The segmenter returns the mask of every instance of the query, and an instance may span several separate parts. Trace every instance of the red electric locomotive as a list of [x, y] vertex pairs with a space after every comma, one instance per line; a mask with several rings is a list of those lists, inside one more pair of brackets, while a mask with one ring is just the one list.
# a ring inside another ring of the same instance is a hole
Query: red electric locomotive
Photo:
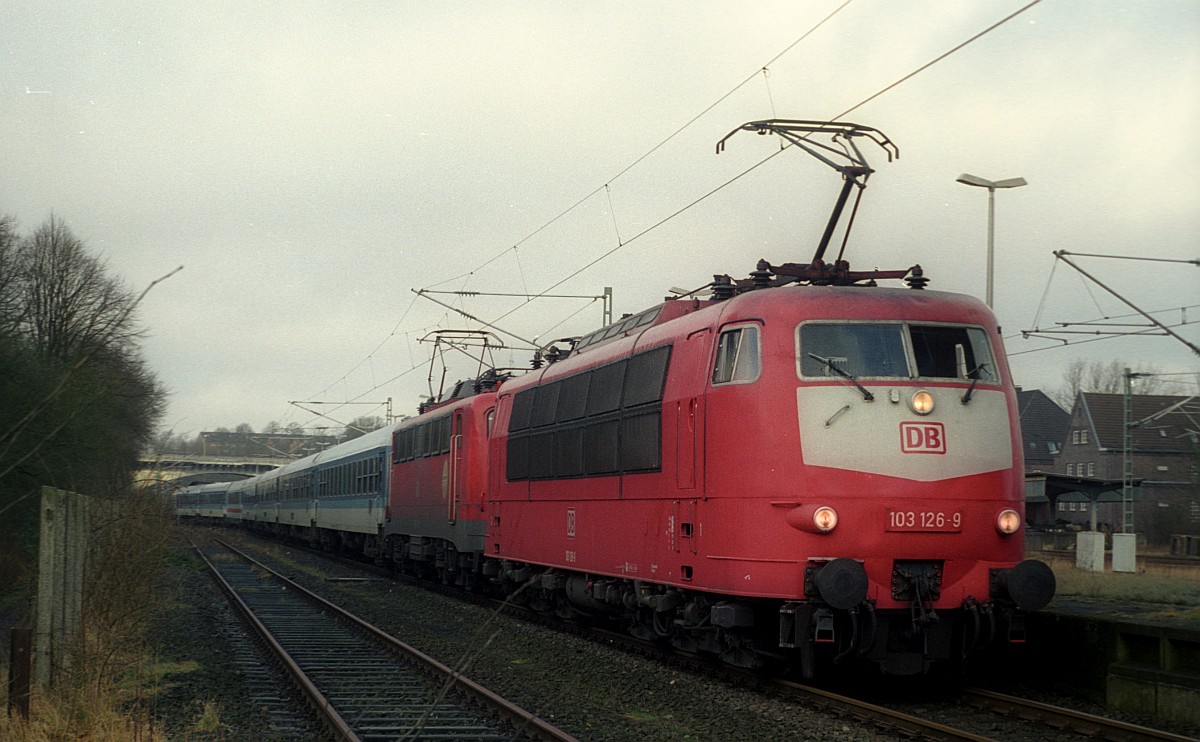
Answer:
[[[754, 666], [785, 656], [812, 676], [818, 657], [867, 659], [892, 675], [923, 672], [937, 661], [958, 659], [994, 638], [1023, 639], [1021, 611], [1042, 608], [1054, 594], [1053, 574], [1043, 563], [1023, 560], [1023, 460], [1013, 386], [993, 313], [973, 297], [927, 291], [919, 265], [905, 271], [854, 273], [845, 262], [823, 263], [824, 250], [850, 189], [870, 173], [849, 138], [864, 135], [888, 148], [886, 137], [866, 127], [815, 122], [755, 122], [742, 128], [783, 135], [811, 153], [811, 134], [833, 130], [850, 143], [852, 166], [839, 168], [847, 183], [813, 262], [775, 267], [763, 262], [746, 282], [717, 277], [713, 300], [672, 300], [580, 339], [566, 359], [507, 383], [499, 391], [491, 443], [487, 556], [501, 559], [501, 580], [528, 585], [522, 595], [563, 615], [616, 617], [640, 637], [668, 639], [682, 648], [715, 653], [735, 665]], [[875, 278], [906, 278], [911, 289], [877, 289]]]
[[753, 290], [724, 301], [675, 300], [616, 325], [566, 359], [501, 387], [492, 442], [487, 555], [502, 558], [508, 578], [523, 581], [538, 568], [552, 567], [528, 592], [565, 614], [620, 616], [639, 636], [667, 638], [682, 647], [719, 653], [727, 662], [751, 666], [793, 650], [809, 675], [817, 648], [868, 658], [892, 674], [920, 672], [937, 660], [955, 658], [992, 636], [1015, 636], [1021, 630], [1016, 608], [1040, 609], [1053, 594], [1052, 574], [1039, 562], [1022, 562], [1023, 476], [1014, 393], [993, 314], [974, 298], [931, 291], [828, 286]]
[[389, 495], [383, 532], [384, 558], [396, 564], [404, 572], [436, 577], [444, 582], [470, 588], [476, 585], [476, 579], [482, 572], [488, 454], [486, 443], [495, 409], [495, 376], [486, 376], [477, 381], [458, 382], [444, 401], [424, 406], [420, 414], [395, 426], [392, 439]]

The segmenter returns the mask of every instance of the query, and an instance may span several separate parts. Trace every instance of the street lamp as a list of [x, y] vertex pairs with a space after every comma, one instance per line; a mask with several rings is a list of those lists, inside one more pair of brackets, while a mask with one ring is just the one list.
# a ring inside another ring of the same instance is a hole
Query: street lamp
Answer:
[[988, 232], [986, 286], [986, 302], [989, 307], [993, 307], [993, 277], [994, 255], [994, 196], [996, 188], [1013, 188], [1027, 185], [1027, 181], [1021, 177], [1005, 179], [998, 181], [991, 181], [965, 173], [956, 178], [957, 182], [967, 185], [987, 188], [989, 193], [988, 206]]

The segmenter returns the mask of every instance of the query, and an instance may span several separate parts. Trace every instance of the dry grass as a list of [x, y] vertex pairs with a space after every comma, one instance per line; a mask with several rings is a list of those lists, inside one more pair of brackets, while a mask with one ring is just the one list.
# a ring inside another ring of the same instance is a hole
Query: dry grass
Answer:
[[74, 683], [62, 683], [49, 690], [38, 690], [31, 696], [30, 717], [27, 721], [16, 717], [0, 717], [0, 739], [16, 742], [46, 742], [73, 739], [82, 739], [118, 742], [141, 740], [148, 742], [165, 739], [144, 715], [130, 710], [126, 696], [107, 689], [97, 689], [94, 685]]
[[1143, 569], [1137, 573], [1089, 572], [1077, 569], [1071, 561], [1056, 560], [1051, 563], [1057, 582], [1056, 599], [1049, 607], [1052, 611], [1060, 599], [1080, 599], [1088, 601], [1104, 601], [1103, 612], [1118, 618], [1136, 621], [1163, 622], [1182, 627], [1200, 628], [1200, 575], [1194, 568], [1180, 569]]
[[[50, 691], [38, 691], [32, 696], [30, 720], [0, 716], [0, 739], [13, 742], [46, 742], [79, 739], [119, 742], [168, 740], [167, 736], [145, 710], [156, 693], [168, 687], [163, 681], [164, 677], [189, 672], [195, 665], [147, 661], [133, 668], [132, 673], [109, 685], [98, 687], [83, 674], [76, 674]], [[190, 720], [185, 739], [194, 734], [206, 739], [221, 738], [224, 727], [217, 704], [205, 702], [197, 710], [195, 719]], [[0, 705], [7, 700], [0, 693]]]
[[1181, 606], [1200, 606], [1200, 580], [1196, 574], [1163, 574], [1146, 571], [1137, 573], [1088, 572], [1077, 569], [1073, 566], [1060, 563], [1053, 566], [1058, 584], [1057, 595], [1078, 596], [1096, 599], [1167, 604]]
[[[88, 570], [81, 623], [86, 629], [76, 645], [73, 664], [55, 677], [52, 689], [35, 689], [31, 699], [29, 721], [0, 714], [0, 739], [27, 742], [74, 739], [152, 742], [167, 739], [150, 714], [154, 695], [165, 687], [163, 677], [191, 669], [156, 661], [145, 635], [154, 615], [164, 608], [161, 586], [174, 527], [165, 500], [151, 492], [133, 492], [115, 498], [93, 515]], [[220, 728], [219, 710], [210, 705], [200, 711], [193, 730], [201, 734]], [[8, 701], [0, 692], [0, 704]]]

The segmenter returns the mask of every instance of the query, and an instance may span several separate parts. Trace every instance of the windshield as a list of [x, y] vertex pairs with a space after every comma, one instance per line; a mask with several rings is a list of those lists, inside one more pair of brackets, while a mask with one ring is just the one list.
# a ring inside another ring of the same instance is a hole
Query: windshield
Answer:
[[829, 323], [809, 322], [798, 327], [798, 363], [801, 377], [839, 377], [838, 369], [855, 378], [939, 378], [995, 382], [999, 379], [986, 333], [982, 328], [947, 324], [919, 324], [872, 322]]

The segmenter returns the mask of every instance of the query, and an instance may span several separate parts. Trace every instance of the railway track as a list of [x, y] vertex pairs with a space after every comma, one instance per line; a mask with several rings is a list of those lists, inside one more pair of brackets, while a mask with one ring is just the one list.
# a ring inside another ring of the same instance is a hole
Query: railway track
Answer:
[[569, 741], [575, 738], [514, 705], [431, 658], [348, 613], [222, 541], [219, 546], [196, 549], [228, 596], [306, 697], [335, 738], [343, 740], [423, 740], [430, 739], [487, 740], [527, 739]]
[[[959, 697], [960, 704], [978, 712], [965, 719], [961, 709], [952, 709], [944, 716], [953, 717], [953, 721], [940, 721], [940, 707], [951, 701], [924, 704], [931, 713], [920, 714], [802, 683], [761, 675], [754, 672], [722, 666], [714, 671], [726, 674], [732, 683], [757, 687], [774, 695], [822, 709], [834, 718], [851, 719], [902, 739], [947, 742], [997, 742], [1001, 740], [1054, 740], [1075, 738], [1116, 742], [1197, 742], [1193, 738], [1084, 712], [978, 688], [964, 688]], [[689, 654], [623, 634], [593, 627], [571, 627], [573, 631], [584, 637], [678, 665], [700, 674], [713, 674], [712, 664]], [[1004, 730], [993, 734], [980, 734], [966, 727], [995, 727], [987, 720], [998, 716], [1003, 719]]]
[[[613, 646], [703, 676], [721, 675], [730, 683], [822, 710], [830, 719], [841, 719], [893, 737], [918, 740], [1050, 740], [1080, 738], [1135, 742], [1180, 742], [1191, 738], [989, 691], [973, 689], [965, 691], [959, 699], [949, 698], [922, 704], [920, 710], [890, 707], [888, 702], [872, 703], [857, 697], [718, 665], [655, 643], [643, 642], [627, 634], [549, 620], [541, 614], [508, 604], [500, 610], [604, 645]], [[386, 570], [313, 551], [315, 556], [381, 576]], [[434, 584], [432, 591], [463, 597], [460, 593]], [[487, 603], [479, 596], [470, 596], [474, 602]], [[427, 588], [429, 583], [411, 579]]]
[[1191, 738], [1051, 705], [987, 690], [971, 688], [964, 690], [964, 695], [969, 703], [1007, 717], [1019, 718], [1042, 725], [1048, 728], [1092, 739], [1116, 742], [1193, 742]]

